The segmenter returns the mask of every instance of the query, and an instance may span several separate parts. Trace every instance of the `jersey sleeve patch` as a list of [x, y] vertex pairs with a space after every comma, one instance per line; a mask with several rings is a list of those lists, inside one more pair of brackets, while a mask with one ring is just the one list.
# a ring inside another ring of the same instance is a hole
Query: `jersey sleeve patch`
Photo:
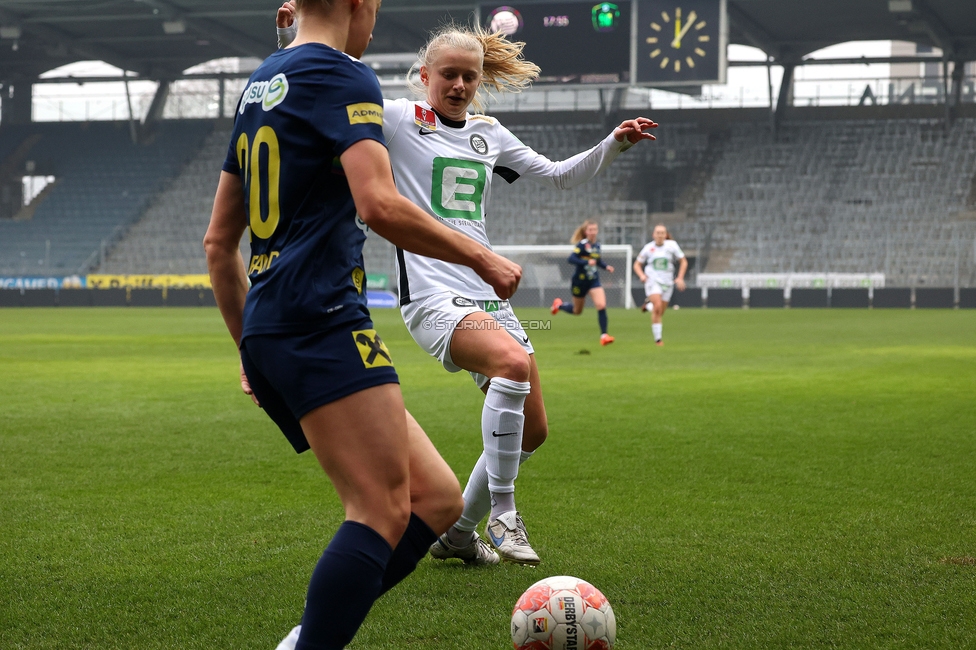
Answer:
[[383, 107], [374, 103], [365, 102], [348, 105], [346, 108], [350, 125], [361, 124], [377, 124], [382, 126], [383, 122]]

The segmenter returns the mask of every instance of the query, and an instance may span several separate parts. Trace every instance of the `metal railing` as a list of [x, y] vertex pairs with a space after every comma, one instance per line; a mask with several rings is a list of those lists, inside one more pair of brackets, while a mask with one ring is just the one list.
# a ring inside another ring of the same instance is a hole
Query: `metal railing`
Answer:
[[[915, 105], [942, 105], [946, 99], [946, 85], [940, 77], [887, 77], [796, 79], [794, 83], [793, 106]], [[43, 93], [35, 92], [33, 114], [34, 121], [89, 121], [130, 119], [123, 84], [99, 82], [88, 92], [80, 91], [76, 83], [59, 94], [57, 85], [45, 85]], [[767, 85], [704, 85], [699, 96], [654, 89], [627, 88], [620, 108], [634, 110], [655, 109], [770, 108], [770, 93]], [[173, 81], [164, 113], [165, 119], [215, 119], [219, 117], [232, 117], [246, 79], [224, 79]], [[605, 106], [610, 90], [593, 87], [554, 88], [541, 86], [519, 94], [494, 96], [489, 103], [489, 112], [596, 111]], [[134, 119], [143, 120], [152, 100], [156, 84], [132, 92]], [[401, 79], [383, 80], [384, 95], [390, 98], [411, 96]], [[976, 103], [976, 77], [964, 77], [960, 89], [960, 102], [966, 104]], [[954, 101], [954, 90], [949, 83], [950, 101]]]

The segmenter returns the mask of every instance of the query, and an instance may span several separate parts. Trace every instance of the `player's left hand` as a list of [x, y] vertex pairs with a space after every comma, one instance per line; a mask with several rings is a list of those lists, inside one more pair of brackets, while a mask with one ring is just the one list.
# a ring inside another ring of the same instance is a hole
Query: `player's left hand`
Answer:
[[242, 391], [249, 396], [250, 396], [255, 405], [261, 406], [250, 385], [243, 366], [241, 362], [240, 369], [240, 378]]
[[283, 28], [290, 27], [294, 22], [297, 11], [295, 4], [293, 0], [288, 0], [277, 10], [276, 19], [276, 24], [278, 28]]
[[625, 138], [632, 144], [636, 144], [642, 140], [656, 140], [656, 136], [646, 131], [659, 127], [657, 123], [645, 117], [638, 117], [631, 120], [626, 120], [619, 125], [614, 131], [614, 137], [619, 142], [623, 142]]
[[614, 273], [614, 267], [611, 265], [607, 265], [606, 270], [611, 273]]
[[686, 284], [684, 280], [678, 277], [675, 281], [675, 285], [678, 289], [678, 290], [683, 292], [686, 288]]

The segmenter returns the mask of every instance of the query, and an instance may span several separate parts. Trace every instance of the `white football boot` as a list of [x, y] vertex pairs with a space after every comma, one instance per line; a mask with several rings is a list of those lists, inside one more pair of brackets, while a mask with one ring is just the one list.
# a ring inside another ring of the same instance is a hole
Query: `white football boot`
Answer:
[[429, 551], [432, 557], [441, 560], [452, 558], [461, 558], [466, 565], [479, 566], [498, 565], [500, 560], [498, 554], [474, 532], [471, 532], [472, 538], [470, 543], [462, 547], [454, 546], [450, 541], [447, 533], [441, 535], [439, 539], [432, 544]]
[[301, 629], [300, 625], [293, 628], [289, 633], [279, 644], [276, 648], [276, 650], [294, 650], [300, 635]]
[[540, 558], [529, 544], [527, 532], [523, 521], [518, 512], [512, 511], [503, 514], [493, 520], [489, 520], [486, 529], [486, 535], [491, 543], [496, 549], [502, 560], [523, 565], [535, 566], [540, 563]]

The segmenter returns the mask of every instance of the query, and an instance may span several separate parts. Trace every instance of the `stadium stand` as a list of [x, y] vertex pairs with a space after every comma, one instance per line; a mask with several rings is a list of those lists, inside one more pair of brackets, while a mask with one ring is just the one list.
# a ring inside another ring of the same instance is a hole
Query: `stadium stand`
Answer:
[[[976, 172], [976, 118], [956, 119], [947, 133], [943, 121], [930, 119], [796, 120], [784, 123], [775, 139], [767, 121], [731, 119], [718, 126], [689, 121], [690, 112], [659, 127], [656, 144], [636, 148], [619, 158], [608, 171], [581, 188], [563, 192], [526, 179], [510, 185], [497, 177], [487, 226], [495, 244], [563, 244], [582, 219], [599, 218], [605, 243], [643, 244], [654, 221], [664, 220], [687, 250], [712, 272], [884, 272], [888, 286], [969, 286], [976, 284], [973, 248], [976, 226], [973, 214], [973, 183]], [[213, 131], [213, 121], [163, 123], [153, 145], [131, 146], [124, 124], [36, 125], [18, 138], [0, 137], [0, 151], [10, 158], [31, 136], [40, 138], [29, 152], [39, 171], [53, 170], [59, 181], [28, 222], [0, 221], [0, 269], [7, 273], [74, 273], [113, 232], [125, 234], [96, 267], [102, 273], [206, 273], [206, 263], [200, 242], [208, 224], [217, 175], [230, 137], [226, 126]], [[522, 141], [553, 159], [564, 159], [597, 143], [610, 129], [599, 121], [568, 115], [562, 123], [520, 123], [515, 114], [501, 118]], [[368, 269], [395, 284], [393, 247], [372, 235], [364, 248]], [[45, 264], [45, 240], [51, 240], [50, 262]]]
[[[207, 122], [166, 122], [161, 124], [148, 144], [132, 144], [126, 123], [56, 123], [38, 124], [0, 132], [1, 151], [31, 162], [32, 173], [56, 176], [57, 182], [36, 201], [30, 219], [0, 219], [0, 274], [41, 275], [62, 275], [89, 272], [105, 244], [118, 238], [128, 226], [143, 214], [152, 197], [176, 174], [213, 126]], [[21, 144], [33, 141], [27, 152]]]
[[98, 272], [109, 274], [143, 273], [150, 274], [206, 274], [207, 268], [202, 243], [209, 221], [221, 165], [227, 153], [230, 136], [230, 130], [215, 130], [207, 136], [202, 146], [165, 189], [154, 198], [142, 218], [130, 228], [125, 237], [107, 256]]
[[957, 119], [948, 131], [940, 120], [799, 121], [785, 124], [776, 140], [764, 124], [734, 124], [726, 147], [690, 216], [711, 226], [713, 259], [727, 259], [727, 267], [714, 263], [707, 269], [712, 272], [884, 272], [889, 286], [954, 286], [957, 267], [963, 284], [973, 284], [972, 244], [976, 228], [971, 206], [967, 206], [976, 172], [976, 119]]
[[[581, 187], [569, 191], [559, 190], [533, 181], [523, 180], [510, 185], [496, 178], [489, 213], [489, 235], [495, 244], [566, 244], [574, 228], [585, 219], [598, 219], [601, 223], [601, 236], [605, 243], [630, 244], [638, 248], [646, 242], [647, 211], [668, 202], [668, 210], [674, 209], [675, 199], [673, 186], [667, 183], [647, 182], [651, 169], [693, 169], [705, 158], [708, 147], [708, 133], [696, 133], [694, 124], [660, 126], [658, 137], [669, 141], [668, 147], [639, 147], [619, 157], [608, 171]], [[526, 125], [510, 124], [503, 119], [513, 133], [531, 147], [553, 160], [565, 159], [593, 146], [608, 134], [609, 127], [598, 124], [564, 124]]]

